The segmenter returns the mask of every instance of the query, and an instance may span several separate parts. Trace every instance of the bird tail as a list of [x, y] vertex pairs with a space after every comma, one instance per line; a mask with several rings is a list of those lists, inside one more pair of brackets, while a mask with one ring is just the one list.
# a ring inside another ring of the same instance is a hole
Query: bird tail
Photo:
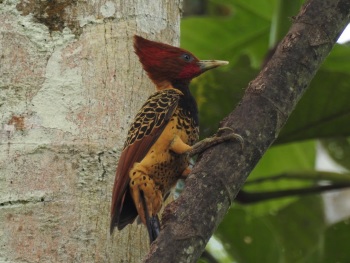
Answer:
[[141, 190], [141, 195], [142, 205], [143, 207], [146, 220], [146, 225], [148, 232], [150, 240], [150, 244], [151, 243], [158, 237], [160, 230], [160, 224], [159, 220], [158, 215], [152, 216], [150, 218], [148, 211], [144, 195], [144, 194]]

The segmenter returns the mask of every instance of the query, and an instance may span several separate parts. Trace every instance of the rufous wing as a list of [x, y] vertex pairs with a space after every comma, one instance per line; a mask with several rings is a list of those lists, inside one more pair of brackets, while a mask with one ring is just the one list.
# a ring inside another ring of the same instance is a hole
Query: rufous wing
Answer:
[[130, 194], [129, 185], [130, 179], [129, 172], [135, 162], [140, 162], [144, 157], [154, 143], [158, 138], [173, 115], [178, 103], [180, 96], [182, 95], [180, 91], [173, 89], [164, 89], [153, 94], [142, 107], [136, 116], [134, 121], [129, 129], [128, 136], [126, 141], [118, 163], [114, 185], [113, 189], [111, 209], [111, 217], [110, 232], [112, 233], [115, 226], [120, 230], [124, 228], [127, 224], [132, 223], [137, 216], [137, 211]]

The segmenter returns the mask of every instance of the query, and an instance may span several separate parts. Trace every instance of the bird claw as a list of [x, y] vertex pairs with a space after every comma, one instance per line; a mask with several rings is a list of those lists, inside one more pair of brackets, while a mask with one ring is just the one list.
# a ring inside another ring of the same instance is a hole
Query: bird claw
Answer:
[[192, 146], [192, 149], [187, 153], [191, 156], [197, 155], [198, 154], [213, 146], [231, 140], [237, 140], [240, 142], [242, 150], [243, 150], [244, 146], [244, 141], [243, 137], [238, 134], [234, 133], [233, 129], [229, 127], [221, 127], [223, 128], [219, 128], [218, 133], [228, 130], [232, 131], [231, 132], [230, 134], [221, 136], [215, 135], [214, 137], [206, 138]]
[[227, 140], [237, 140], [239, 141], [241, 145], [241, 148], [243, 151], [244, 147], [244, 140], [242, 136], [236, 133], [235, 132], [232, 128], [228, 127], [221, 127], [218, 129], [218, 133], [222, 132], [227, 131], [227, 130], [231, 132], [230, 134], [226, 135]]

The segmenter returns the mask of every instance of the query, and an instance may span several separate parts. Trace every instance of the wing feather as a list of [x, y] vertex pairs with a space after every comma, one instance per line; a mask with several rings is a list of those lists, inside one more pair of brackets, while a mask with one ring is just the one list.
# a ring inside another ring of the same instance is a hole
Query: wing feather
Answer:
[[137, 114], [134, 121], [129, 130], [125, 145], [119, 160], [113, 189], [111, 212], [111, 222], [110, 229], [111, 233], [116, 225], [119, 230], [123, 229], [126, 225], [133, 222], [137, 215], [136, 208], [132, 200], [128, 186], [130, 181], [129, 172], [135, 162], [140, 162], [154, 143], [158, 138], [173, 115], [174, 112], [177, 107], [181, 92], [174, 89], [166, 89], [157, 92], [150, 97]]

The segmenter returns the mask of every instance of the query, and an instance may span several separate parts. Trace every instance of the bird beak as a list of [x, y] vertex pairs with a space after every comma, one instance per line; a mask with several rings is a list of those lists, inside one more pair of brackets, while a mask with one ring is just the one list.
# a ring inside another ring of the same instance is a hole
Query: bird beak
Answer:
[[200, 60], [198, 63], [199, 66], [202, 71], [203, 72], [217, 67], [220, 66], [229, 64], [229, 62], [228, 61], [212, 60]]

